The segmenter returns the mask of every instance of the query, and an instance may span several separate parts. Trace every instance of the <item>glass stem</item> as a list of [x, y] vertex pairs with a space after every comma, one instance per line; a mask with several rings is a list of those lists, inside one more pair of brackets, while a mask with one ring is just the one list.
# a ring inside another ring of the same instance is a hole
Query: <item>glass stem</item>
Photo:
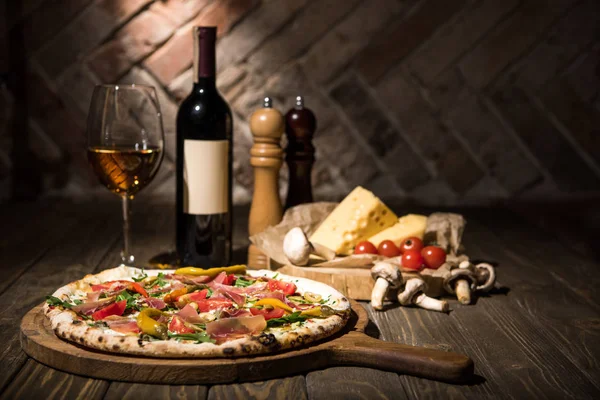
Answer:
[[123, 249], [121, 253], [122, 265], [130, 266], [134, 266], [134, 256], [130, 252], [130, 227], [129, 223], [130, 211], [130, 198], [126, 195], [122, 197], [123, 224]]

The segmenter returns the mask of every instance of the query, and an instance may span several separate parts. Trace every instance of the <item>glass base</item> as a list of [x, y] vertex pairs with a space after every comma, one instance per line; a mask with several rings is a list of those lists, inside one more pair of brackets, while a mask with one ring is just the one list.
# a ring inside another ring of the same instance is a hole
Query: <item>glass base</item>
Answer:
[[135, 258], [132, 254], [127, 255], [123, 252], [121, 252], [121, 259], [122, 261], [121, 266], [129, 266], [133, 267], [134, 266]]

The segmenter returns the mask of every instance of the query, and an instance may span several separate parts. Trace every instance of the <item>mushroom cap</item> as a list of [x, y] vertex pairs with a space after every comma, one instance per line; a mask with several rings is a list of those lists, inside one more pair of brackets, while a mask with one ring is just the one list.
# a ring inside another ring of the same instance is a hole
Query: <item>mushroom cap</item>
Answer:
[[446, 291], [452, 294], [456, 293], [455, 292], [454, 287], [454, 282], [459, 279], [465, 279], [469, 281], [471, 289], [474, 290], [477, 285], [477, 280], [475, 275], [470, 269], [464, 268], [457, 268], [450, 271], [450, 275], [444, 279], [443, 285]]
[[458, 268], [472, 270], [470, 271], [474, 271], [474, 265], [467, 260], [463, 261], [461, 261], [458, 266]]
[[477, 284], [476, 290], [486, 292], [490, 290], [494, 286], [496, 278], [495, 269], [493, 266], [487, 263], [481, 263], [476, 265], [475, 272], [476, 276]]
[[403, 305], [408, 305], [412, 304], [413, 298], [419, 293], [427, 291], [427, 284], [423, 279], [419, 277], [407, 279], [404, 290], [398, 294], [398, 298], [399, 302]]
[[312, 247], [306, 235], [300, 227], [294, 227], [285, 236], [283, 242], [283, 250], [285, 255], [292, 264], [299, 265], [306, 265], [309, 259], [312, 249]]
[[387, 262], [381, 261], [376, 263], [371, 269], [371, 274], [374, 279], [382, 278], [388, 281], [390, 285], [390, 287], [395, 288], [402, 284], [402, 276], [397, 266]]

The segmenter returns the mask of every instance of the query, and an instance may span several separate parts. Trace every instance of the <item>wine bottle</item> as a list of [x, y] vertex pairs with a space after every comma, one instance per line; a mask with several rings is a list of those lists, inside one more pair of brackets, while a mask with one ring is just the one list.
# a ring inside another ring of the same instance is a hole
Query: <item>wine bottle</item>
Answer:
[[194, 43], [194, 84], [191, 94], [182, 102], [177, 115], [176, 207], [176, 244], [178, 261], [181, 265], [205, 268], [228, 265], [231, 257], [232, 175], [232, 153], [233, 149], [231, 112], [228, 105], [218, 92], [216, 85], [215, 47], [216, 37], [216, 27], [195, 27], [193, 31]]

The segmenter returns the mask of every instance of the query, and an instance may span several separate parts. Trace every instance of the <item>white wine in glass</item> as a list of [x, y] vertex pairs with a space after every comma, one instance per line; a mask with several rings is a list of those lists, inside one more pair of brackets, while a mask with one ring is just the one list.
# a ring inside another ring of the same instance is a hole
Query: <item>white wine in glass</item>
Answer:
[[133, 266], [135, 259], [130, 249], [131, 245], [129, 227], [130, 202], [138, 192], [150, 183], [156, 174], [163, 158], [164, 140], [162, 120], [158, 100], [153, 87], [141, 85], [97, 85], [94, 91], [90, 107], [87, 124], [87, 147], [88, 159], [96, 176], [105, 187], [122, 198], [124, 247], [121, 253], [122, 265]]

